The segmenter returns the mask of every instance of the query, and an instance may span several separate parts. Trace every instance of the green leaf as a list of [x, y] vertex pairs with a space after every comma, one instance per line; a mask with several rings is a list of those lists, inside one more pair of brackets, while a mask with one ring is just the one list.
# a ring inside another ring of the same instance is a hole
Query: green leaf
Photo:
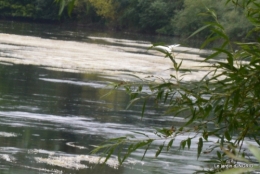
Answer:
[[121, 157], [122, 147], [120, 147], [118, 153], [118, 161], [121, 166], [123, 162], [123, 160], [122, 162]]
[[213, 36], [215, 37], [211, 37], [205, 40], [201, 46], [200, 49], [202, 49], [206, 46], [211, 42], [215, 41], [215, 40], [219, 39], [219, 36]]
[[147, 151], [149, 148], [152, 142], [151, 140], [151, 143], [148, 144], [143, 155], [141, 160], [143, 160], [147, 152]]
[[167, 137], [171, 136], [173, 132], [172, 129], [169, 129], [163, 128], [161, 129], [156, 129], [157, 131], [158, 132], [162, 134], [166, 137]]
[[143, 104], [142, 109], [141, 120], [143, 118], [146, 105], [146, 99]]
[[260, 140], [257, 139], [256, 135], [253, 135], [253, 137], [257, 144], [260, 146]]
[[159, 89], [164, 88], [169, 88], [169, 89], [173, 87], [173, 86], [177, 86], [173, 83], [169, 82], [170, 83], [163, 83], [154, 87], [153, 89], [157, 89], [155, 88]]
[[167, 100], [169, 95], [169, 92], [166, 92], [164, 99], [164, 103], [166, 103]]
[[188, 149], [190, 149], [191, 143], [191, 138], [188, 138], [187, 141]]
[[160, 100], [161, 100], [164, 92], [164, 90], [160, 90], [158, 93], [156, 98]]
[[181, 61], [177, 67], [176, 69], [178, 72], [182, 64], [183, 60], [181, 60]]
[[231, 137], [228, 131], [225, 131], [225, 137], [229, 142], [231, 139]]
[[248, 143], [248, 148], [253, 155], [255, 156], [259, 163], [260, 163], [260, 149], [257, 147], [253, 145], [249, 144]]
[[237, 107], [239, 103], [240, 93], [240, 89], [237, 89], [234, 93], [234, 102], [233, 107], [234, 109], [237, 108]]
[[169, 151], [169, 150], [172, 146], [174, 139], [171, 139], [168, 144], [167, 147], [167, 151]]
[[193, 111], [191, 119], [187, 122], [186, 122], [184, 126], [188, 126], [189, 124], [193, 123], [196, 118], [196, 107]]
[[109, 158], [110, 158], [114, 151], [114, 148], [111, 148], [108, 153], [103, 163], [105, 164]]
[[159, 157], [158, 156], [161, 152], [164, 146], [164, 142], [165, 143], [164, 141], [163, 145], [159, 146], [159, 148], [156, 153], [155, 156], [155, 157]]
[[208, 8], [206, 8], [207, 10], [215, 20], [217, 20], [217, 16], [215, 12], [215, 11], [212, 10]]
[[216, 52], [207, 57], [204, 61], [206, 62], [207, 61], [210, 59], [217, 57], [221, 52], [220, 51], [216, 51]]
[[222, 149], [226, 155], [232, 159], [243, 162], [249, 163], [250, 162], [246, 159], [242, 157], [234, 155], [234, 154], [229, 151], [228, 151], [223, 148]]
[[107, 140], [110, 142], [116, 141], [116, 142], [120, 141], [125, 140], [128, 138], [126, 137], [120, 137], [111, 139]]
[[225, 68], [231, 71], [237, 71], [237, 69], [233, 66], [229, 65], [231, 64], [220, 62], [216, 62], [223, 68]]
[[211, 28], [212, 32], [215, 34], [217, 34], [223, 38], [223, 39], [228, 40], [229, 40], [228, 36], [222, 31], [218, 29], [214, 28]]
[[222, 118], [224, 110], [222, 109], [221, 109], [217, 118], [218, 118], [218, 123], [217, 121], [218, 124], [222, 122]]
[[148, 140], [144, 140], [146, 141], [139, 142], [134, 146], [133, 150], [139, 149], [141, 147], [146, 146], [146, 145], [151, 143], [152, 142], [154, 141], [151, 139]]
[[186, 145], [187, 141], [186, 140], [182, 140], [180, 144], [180, 148], [184, 149]]
[[75, 3], [76, 0], [70, 0], [68, 4], [68, 13], [70, 17], [71, 15], [71, 13], [74, 7]]
[[221, 154], [218, 150], [217, 152], [217, 155], [219, 160], [222, 159]]
[[209, 24], [207, 25], [206, 25], [200, 28], [191, 34], [188, 38], [192, 37], [202, 31], [212, 25]]
[[220, 29], [223, 30], [224, 29], [222, 25], [216, 22], [205, 22], [205, 24], [210, 24], [210, 25]]
[[226, 6], [230, 1], [232, 0], [227, 0], [226, 2]]
[[220, 145], [223, 146], [224, 144], [224, 136], [223, 134], [220, 140]]
[[230, 66], [233, 66], [233, 55], [228, 51], [224, 49], [216, 48], [213, 49], [216, 50], [220, 52], [225, 53], [227, 55], [227, 59]]
[[208, 140], [208, 132], [204, 131], [203, 133], [203, 137], [207, 142]]
[[203, 139], [201, 138], [199, 138], [198, 146], [197, 151], [197, 159], [198, 159], [201, 153], [203, 146]]
[[134, 98], [136, 99], [132, 99], [126, 108], [127, 109], [129, 109], [131, 105], [132, 106], [136, 101], [140, 100], [140, 98]]
[[[60, 1], [60, 6], [59, 15], [61, 15], [66, 5], [65, 0], [60, 0], [59, 3]], [[57, 2], [58, 2], [58, 1], [57, 0]]]
[[253, 59], [250, 61], [250, 65], [255, 65], [260, 62], [260, 59], [259, 58], [254, 60]]
[[149, 138], [149, 136], [141, 132], [139, 132], [133, 131], [133, 133], [139, 134], [144, 136], [148, 138]]
[[248, 110], [250, 111], [250, 115], [253, 116], [255, 115], [255, 107], [252, 107]]

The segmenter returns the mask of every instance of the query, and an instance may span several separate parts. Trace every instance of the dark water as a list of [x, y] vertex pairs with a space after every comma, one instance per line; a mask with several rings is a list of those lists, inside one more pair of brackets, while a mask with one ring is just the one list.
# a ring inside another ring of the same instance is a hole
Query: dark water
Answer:
[[[123, 90], [114, 91], [111, 95], [102, 98], [100, 97], [108, 93], [111, 89], [108, 85], [116, 80], [107, 79], [101, 74], [68, 73], [64, 72], [47, 70], [40, 67], [28, 65], [0, 65], [0, 173], [6, 174], [13, 173], [25, 174], [44, 173], [94, 173], [98, 174], [103, 173], [107, 174], [111, 173], [126, 174], [153, 173], [157, 174], [174, 173], [192, 173], [203, 164], [196, 160], [196, 143], [191, 146], [191, 150], [179, 151], [179, 145], [182, 139], [187, 138], [187, 135], [176, 138], [173, 148], [168, 152], [163, 152], [159, 158], [154, 158], [155, 153], [163, 139], [158, 139], [147, 153], [147, 157], [144, 161], [140, 161], [144, 151], [138, 151], [134, 153], [124, 165], [115, 169], [116, 158], [114, 155], [109, 165], [103, 165], [97, 164], [97, 159], [99, 154], [91, 155], [90, 153], [93, 148], [108, 139], [128, 135], [135, 135], [138, 140], [146, 138], [133, 132], [138, 131], [154, 137], [153, 132], [154, 128], [164, 126], [169, 127], [173, 124], [178, 125], [182, 122], [182, 118], [177, 118], [172, 124], [173, 116], [162, 116], [162, 111], [158, 108], [154, 108], [152, 103], [147, 105], [146, 115], [142, 121], [141, 116], [142, 105], [136, 105], [128, 110], [124, 110], [130, 100]], [[7, 32], [8, 26], [11, 33], [37, 36], [42, 37], [46, 37], [50, 25], [29, 25], [23, 24], [20, 31], [17, 23], [8, 23], [1, 23], [0, 28], [1, 32]], [[58, 39], [68, 36], [63, 32], [51, 30], [48, 37]], [[76, 40], [77, 36], [69, 36]], [[80, 35], [90, 35], [85, 32]], [[201, 160], [208, 157], [202, 157]], [[12, 28], [14, 25], [16, 29]]]
[[[94, 146], [103, 142], [107, 139], [130, 134], [134, 135], [133, 131], [139, 131], [149, 134], [153, 127], [157, 127], [161, 125], [169, 125], [169, 121], [173, 117], [160, 117], [160, 111], [154, 109], [148, 105], [147, 112], [151, 113], [141, 122], [140, 115], [141, 105], [128, 110], [124, 110], [129, 100], [127, 95], [122, 91], [116, 91], [110, 96], [103, 98], [99, 97], [110, 91], [107, 80], [96, 74], [84, 74], [68, 73], [46, 70], [36, 66], [14, 65], [12, 66], [0, 65], [0, 105], [1, 109], [0, 114], [0, 149], [1, 173], [49, 173], [53, 170], [65, 173], [159, 173], [176, 172], [181, 170], [185, 173], [190, 173], [199, 163], [196, 161], [187, 161], [187, 157], [178, 155], [187, 153], [187, 155], [194, 154], [192, 151], [178, 151], [178, 147], [173, 148], [174, 154], [169, 155], [163, 153], [161, 158], [154, 158], [154, 153], [157, 147], [155, 144], [151, 151], [147, 153], [148, 158], [141, 162], [140, 160], [142, 153], [137, 151], [128, 163], [118, 169], [114, 169], [108, 166], [100, 166], [81, 161], [79, 164], [84, 164], [93, 169], [87, 168], [76, 169], [72, 167], [66, 168], [37, 161], [38, 158], [43, 159], [51, 159], [55, 157], [65, 161], [66, 157], [75, 161], [82, 155], [89, 155]], [[188, 164], [191, 165], [189, 169], [180, 169]]]
[[111, 32], [103, 32], [99, 29], [95, 30], [94, 29], [90, 30], [83, 27], [72, 25], [74, 26], [63, 24], [50, 24], [44, 23], [46, 24], [34, 23], [29, 23], [13, 21], [1, 21], [0, 19], [0, 32], [5, 33], [24, 35], [37, 36], [39, 36], [43, 38], [49, 38], [66, 40], [87, 41], [92, 42], [86, 38], [90, 35], [95, 36], [102, 37], [125, 38], [142, 41], [145, 40], [155, 42], [171, 42], [172, 44], [173, 39], [169, 39], [169, 37], [159, 36], [142, 35], [138, 34], [130, 33], [120, 33], [109, 31]]
[[[6, 21], [0, 20], [0, 33], [6, 33], [24, 35], [35, 36], [39, 36], [43, 38], [47, 38], [67, 40], [73, 40], [87, 42], [93, 42], [93, 40], [87, 39], [87, 36], [106, 37], [118, 38], [120, 39], [125, 38], [129, 39], [143, 42], [144, 41], [152, 42], [153, 43], [170, 44], [170, 45], [179, 43], [184, 46], [200, 48], [203, 41], [194, 39], [183, 39], [161, 35], [147, 35], [135, 33], [122, 32], [110, 31], [102, 31], [98, 29], [88, 29], [84, 27], [80, 26], [61, 24], [50, 24], [30, 23], [14, 21]], [[99, 43], [104, 43], [103, 41]]]

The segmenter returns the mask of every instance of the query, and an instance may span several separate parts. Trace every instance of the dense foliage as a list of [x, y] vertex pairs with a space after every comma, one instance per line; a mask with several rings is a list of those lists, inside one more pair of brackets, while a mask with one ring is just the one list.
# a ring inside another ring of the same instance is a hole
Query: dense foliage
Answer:
[[58, 11], [59, 7], [53, 3], [53, 0], [18, 0], [0, 0], [0, 11], [1, 17], [11, 17], [24, 18], [37, 19], [41, 19], [56, 20], [59, 18], [58, 15]]
[[[246, 19], [244, 16], [244, 9], [237, 8], [229, 4], [225, 6], [225, 0], [221, 0], [217, 3], [213, 0], [199, 0], [195, 1], [191, 0], [107, 0], [53, 0], [0, 0], [0, 16], [9, 17], [24, 17], [34, 19], [45, 19], [52, 20], [65, 19], [64, 22], [67, 20], [71, 20], [89, 24], [98, 23], [109, 28], [120, 30], [136, 31], [138, 32], [160, 34], [180, 36], [186, 37], [190, 33], [204, 25], [203, 23], [212, 19], [200, 13], [203, 13], [206, 6], [214, 10], [219, 17], [219, 21], [225, 28], [227, 34], [233, 38], [243, 38], [247, 32], [253, 27]], [[57, 14], [59, 10], [57, 10], [59, 4], [53, 2], [60, 2], [61, 10], [71, 11], [73, 5], [74, 9], [69, 18], [67, 13], [62, 13], [59, 18]], [[204, 37], [208, 34], [206, 31], [196, 36]]]
[[[184, 117], [186, 120], [183, 125], [172, 127], [164, 127], [157, 129], [155, 134], [157, 137], [155, 138], [141, 132], [136, 134], [143, 135], [144, 139], [139, 140], [129, 136], [112, 139], [94, 150], [95, 153], [103, 149], [109, 159], [113, 153], [118, 153], [118, 162], [123, 163], [136, 149], [143, 149], [144, 157], [151, 146], [161, 142], [155, 155], [156, 158], [161, 153], [169, 150], [175, 144], [174, 141], [180, 135], [183, 139], [179, 145], [181, 149], [190, 148], [192, 144], [197, 146], [197, 159], [203, 154], [211, 154], [214, 156], [208, 161], [219, 167], [207, 167], [203, 170], [197, 172], [206, 173], [213, 173], [225, 170], [227, 165], [232, 167], [237, 166], [246, 166], [238, 162], [249, 162], [253, 163], [252, 157], [248, 155], [244, 146], [246, 141], [251, 141], [258, 145], [258, 147], [254, 147], [250, 145], [248, 146], [259, 162], [260, 152], [258, 148], [260, 145], [260, 40], [259, 36], [260, 18], [260, 2], [256, 0], [232, 1], [227, 0], [227, 5], [224, 10], [229, 10], [233, 6], [239, 11], [246, 11], [245, 16], [254, 28], [246, 33], [248, 37], [254, 35], [249, 42], [233, 42], [230, 38], [229, 30], [224, 28], [229, 26], [221, 23], [221, 15], [215, 12], [216, 9], [205, 8], [205, 16], [212, 22], [208, 22], [203, 27], [199, 29], [191, 35], [195, 35], [207, 28], [209, 34], [202, 47], [214, 41], [221, 43], [221, 46], [213, 48], [213, 53], [205, 59], [210, 65], [211, 70], [204, 78], [199, 81], [182, 81], [182, 74], [188, 70], [182, 69], [182, 61], [176, 60], [174, 54], [165, 51], [161, 51], [171, 60], [175, 73], [170, 74], [170, 78], [160, 81], [144, 80], [134, 83], [121, 83], [116, 85], [115, 88], [124, 88], [129, 94], [131, 98], [130, 105], [141, 100], [143, 104], [142, 115], [145, 116], [145, 106], [147, 102], [152, 100], [158, 107], [165, 108], [167, 114], [171, 114], [175, 117]], [[241, 173], [246, 171], [259, 170], [259, 165], [251, 168], [238, 167], [224, 173]]]

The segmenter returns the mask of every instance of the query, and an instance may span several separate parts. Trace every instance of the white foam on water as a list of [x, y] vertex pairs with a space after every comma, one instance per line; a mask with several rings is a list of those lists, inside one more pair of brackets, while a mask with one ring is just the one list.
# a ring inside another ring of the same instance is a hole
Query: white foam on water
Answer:
[[2, 159], [8, 162], [14, 162], [15, 160], [15, 158], [10, 156], [11, 155], [5, 154], [0, 154], [0, 159]]
[[79, 81], [65, 80], [58, 79], [42, 78], [38, 78], [41, 80], [50, 82], [59, 83], [64, 83], [76, 85], [83, 86], [89, 86], [95, 88], [104, 88], [108, 85], [107, 84], [103, 84], [95, 82], [91, 83], [92, 82], [83, 82]]
[[[89, 37], [92, 39], [102, 39], [112, 43], [119, 43], [125, 46], [119, 46], [103, 45], [80, 42], [45, 39], [37, 37], [23, 36], [0, 33], [0, 48], [7, 50], [9, 52], [1, 52], [0, 57], [0, 62], [18, 64], [26, 64], [42, 66], [42, 67], [59, 71], [78, 72], [99, 73], [107, 75], [119, 75], [118, 77], [123, 74], [129, 73], [137, 76], [143, 78], [149, 75], [153, 75], [167, 79], [170, 78], [169, 72], [164, 72], [172, 68], [172, 62], [168, 59], [163, 59], [164, 56], [153, 50], [146, 50], [152, 45], [146, 42], [138, 42], [130, 40], [121, 39], [105, 38]], [[176, 51], [182, 51], [182, 53], [174, 53], [177, 63], [184, 59], [182, 66], [191, 70], [202, 70], [200, 66], [209, 65], [209, 64], [201, 62], [202, 58], [198, 54], [202, 52], [201, 50], [192, 48], [176, 47]], [[188, 75], [186, 80], [197, 80], [202, 78], [205, 73], [202, 71], [195, 71]], [[140, 49], [143, 49], [144, 54], [140, 54]], [[202, 69], [208, 71], [207, 67]]]
[[83, 146], [75, 145], [76, 142], [67, 142], [66, 144], [67, 146], [74, 147], [80, 149], [88, 149], [88, 148]]
[[[78, 155], [70, 157], [64, 156], [49, 156], [48, 158], [36, 157], [35, 156], [35, 160], [39, 163], [45, 163], [49, 165], [57, 166], [69, 169], [74, 169], [76, 170], [90, 168], [86, 165], [80, 163], [83, 161], [85, 161], [90, 163], [91, 164], [101, 164], [104, 162], [105, 158], [101, 158], [96, 156], [82, 155]], [[118, 169], [119, 165], [118, 161], [115, 159], [108, 159], [106, 163], [109, 167], [116, 169]]]
[[21, 165], [21, 167], [29, 169], [36, 170], [39, 172], [47, 172], [53, 174], [63, 174], [63, 172], [59, 170], [55, 169], [51, 169], [51, 170], [44, 168], [40, 168], [29, 166]]
[[18, 135], [14, 133], [2, 132], [0, 132], [0, 137], [17, 137]]
[[[63, 131], [68, 131], [80, 134], [100, 135], [109, 138], [113, 138], [116, 136], [134, 135], [133, 131], [140, 131], [151, 132], [152, 129], [145, 128], [141, 128], [130, 124], [105, 123], [95, 122], [97, 121], [92, 121], [85, 117], [71, 116], [64, 117], [66, 116], [53, 115], [41, 114], [25, 112], [13, 111], [8, 112], [0, 112], [0, 117], [4, 118], [6, 117], [12, 120], [8, 123], [4, 123], [6, 125], [10, 124], [12, 126], [17, 124], [23, 127], [39, 127], [39, 123], [45, 127], [40, 126], [43, 129], [52, 129], [55, 127], [63, 128]], [[147, 134], [151, 136], [155, 135], [152, 133]], [[139, 134], [135, 137], [138, 138]], [[144, 138], [141, 135], [140, 138]]]

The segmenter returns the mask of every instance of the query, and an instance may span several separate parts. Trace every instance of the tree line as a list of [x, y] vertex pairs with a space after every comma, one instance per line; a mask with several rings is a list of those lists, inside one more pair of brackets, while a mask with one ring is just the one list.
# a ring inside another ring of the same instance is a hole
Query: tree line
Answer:
[[[59, 14], [60, 5], [53, 0], [0, 0], [0, 16], [3, 18], [12, 18], [37, 20], [58, 21], [65, 23], [71, 21], [75, 21], [79, 23], [91, 25], [92, 24], [99, 24], [99, 26], [105, 27], [110, 29], [144, 33], [168, 35], [185, 37], [202, 26], [207, 22], [211, 20], [211, 18], [203, 13], [205, 11], [206, 7], [214, 10], [219, 17], [219, 20], [226, 29], [231, 38], [239, 39], [244, 38], [246, 34], [252, 27], [252, 26], [245, 17], [244, 11], [231, 5], [226, 5], [226, 0], [221, 0], [217, 3], [213, 0], [200, 0], [196, 1], [192, 0], [112, 0], [66, 0], [62, 1], [64, 6], [64, 11], [69, 8], [67, 4], [72, 1], [74, 6], [72, 13], [69, 15], [65, 12]], [[199, 33], [198, 37], [204, 37], [208, 35], [206, 31]]]

